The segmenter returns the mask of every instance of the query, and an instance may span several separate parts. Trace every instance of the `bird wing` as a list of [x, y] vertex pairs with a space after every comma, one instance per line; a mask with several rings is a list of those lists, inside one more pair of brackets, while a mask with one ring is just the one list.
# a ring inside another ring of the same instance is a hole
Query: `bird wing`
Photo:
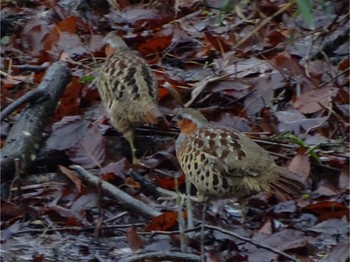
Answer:
[[[267, 152], [258, 145], [243, 134], [230, 128], [221, 128], [209, 127], [207, 128], [203, 128], [196, 130], [193, 134], [193, 145], [213, 166], [215, 168], [224, 176], [235, 177], [247, 177], [245, 176], [254, 177], [259, 176], [263, 170], [270, 167], [271, 160]], [[246, 152], [254, 152], [249, 154]]]
[[219, 172], [223, 175], [232, 176], [243, 177], [245, 174], [238, 169], [240, 168], [234, 168], [234, 166], [228, 165], [227, 158], [236, 158], [240, 153], [233, 149], [235, 145], [229, 145], [227, 139], [226, 134], [223, 133], [221, 128], [202, 128], [195, 131], [192, 135], [191, 141], [193, 141], [192, 145], [192, 149], [195, 154], [199, 155], [199, 162], [204, 165], [210, 165]]

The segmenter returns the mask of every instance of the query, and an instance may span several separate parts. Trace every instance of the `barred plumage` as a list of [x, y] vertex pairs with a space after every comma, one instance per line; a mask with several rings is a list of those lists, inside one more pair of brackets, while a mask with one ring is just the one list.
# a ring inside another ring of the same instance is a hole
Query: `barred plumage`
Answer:
[[156, 77], [146, 62], [134, 52], [129, 49], [120, 37], [113, 35], [107, 35], [106, 40], [113, 49], [114, 52], [106, 59], [100, 70], [97, 80], [98, 89], [102, 100], [109, 114], [112, 124], [118, 132], [123, 133], [124, 137], [128, 140], [132, 151], [133, 162], [137, 161], [135, 154], [135, 148], [133, 142], [133, 128], [141, 124], [156, 124], [162, 115], [157, 106], [158, 85]]
[[222, 197], [233, 196], [241, 198], [262, 191], [276, 193], [277, 197], [287, 199], [299, 193], [303, 187], [297, 176], [276, 165], [273, 160], [266, 151], [245, 135], [233, 129], [225, 127], [211, 126], [208, 122], [199, 112], [192, 109], [184, 109], [178, 115], [181, 133], [176, 142], [176, 152], [177, 158], [185, 174], [189, 180], [197, 189], [197, 195], [199, 200], [204, 201], [210, 196]]

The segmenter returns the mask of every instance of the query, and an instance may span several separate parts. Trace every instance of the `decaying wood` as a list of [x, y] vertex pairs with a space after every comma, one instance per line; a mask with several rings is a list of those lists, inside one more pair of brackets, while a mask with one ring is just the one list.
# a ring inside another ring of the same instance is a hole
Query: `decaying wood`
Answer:
[[29, 92], [24, 95], [12, 103], [0, 112], [0, 121], [2, 121], [8, 116], [12, 113], [18, 108], [23, 105], [27, 103], [34, 103], [38, 101], [38, 99], [48, 99], [49, 97], [46, 91], [45, 90], [41, 90], [37, 89]]
[[90, 185], [95, 186], [101, 186], [103, 192], [114, 198], [118, 201], [118, 204], [127, 209], [132, 211], [134, 213], [139, 214], [147, 218], [150, 218], [161, 215], [161, 212], [154, 209], [142, 202], [134, 198], [128, 194], [109, 183], [100, 179], [100, 178], [94, 176], [81, 167], [77, 165], [70, 166], [78, 175], [81, 180]]
[[6, 180], [14, 177], [15, 169], [14, 160], [19, 158], [20, 166], [19, 170], [20, 175], [24, 175], [34, 159], [43, 139], [42, 135], [44, 128], [48, 121], [49, 117], [53, 114], [57, 104], [65, 89], [71, 79], [71, 75], [67, 65], [63, 62], [56, 62], [49, 67], [42, 81], [38, 87], [38, 90], [44, 90], [47, 94], [49, 98], [38, 101], [34, 104], [31, 104], [21, 115], [20, 119], [12, 128], [6, 140], [5, 145], [2, 150], [0, 163], [1, 165], [1, 178]]

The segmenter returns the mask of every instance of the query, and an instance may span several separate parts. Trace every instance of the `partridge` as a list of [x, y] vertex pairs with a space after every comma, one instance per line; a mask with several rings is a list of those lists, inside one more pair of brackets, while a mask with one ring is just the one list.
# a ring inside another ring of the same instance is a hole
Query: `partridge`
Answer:
[[135, 154], [135, 150], [133, 135], [133, 129], [140, 124], [155, 124], [163, 116], [157, 106], [158, 84], [155, 76], [146, 62], [138, 55], [135, 52], [131, 51], [121, 38], [110, 33], [105, 37], [105, 41], [109, 44], [109, 54], [101, 68], [97, 80], [97, 84], [101, 99], [107, 110], [112, 124], [118, 132], [122, 133], [129, 143], [132, 154], [132, 160], [135, 164], [137, 160]]
[[210, 125], [204, 116], [194, 109], [183, 109], [177, 114], [178, 125], [182, 132], [176, 140], [176, 155], [182, 169], [187, 179], [197, 188], [197, 200], [201, 202], [207, 200], [209, 196], [218, 197], [226, 197], [233, 196], [241, 199], [251, 195], [262, 191], [275, 193], [279, 199], [289, 199], [298, 194], [302, 190], [303, 185], [297, 175], [277, 165], [265, 150], [245, 135], [231, 128], [219, 126]]

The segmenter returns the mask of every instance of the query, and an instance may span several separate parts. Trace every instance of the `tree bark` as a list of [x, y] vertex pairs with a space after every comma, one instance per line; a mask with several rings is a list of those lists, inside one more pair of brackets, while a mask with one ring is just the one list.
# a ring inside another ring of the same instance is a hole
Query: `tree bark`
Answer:
[[[65, 62], [55, 62], [48, 69], [42, 81], [38, 87], [38, 90], [44, 90], [47, 94], [47, 98], [37, 101], [33, 104], [30, 104], [28, 108], [23, 111], [20, 118], [10, 131], [2, 150], [0, 163], [1, 167], [1, 179], [6, 180], [11, 179], [15, 176], [15, 172], [18, 172], [22, 176], [26, 173], [32, 162], [36, 158], [36, 154], [43, 140], [42, 134], [45, 127], [48, 122], [50, 116], [54, 113], [56, 106], [66, 87], [69, 83], [71, 79], [70, 71]], [[19, 159], [19, 166], [18, 170], [15, 169], [15, 159]]]

